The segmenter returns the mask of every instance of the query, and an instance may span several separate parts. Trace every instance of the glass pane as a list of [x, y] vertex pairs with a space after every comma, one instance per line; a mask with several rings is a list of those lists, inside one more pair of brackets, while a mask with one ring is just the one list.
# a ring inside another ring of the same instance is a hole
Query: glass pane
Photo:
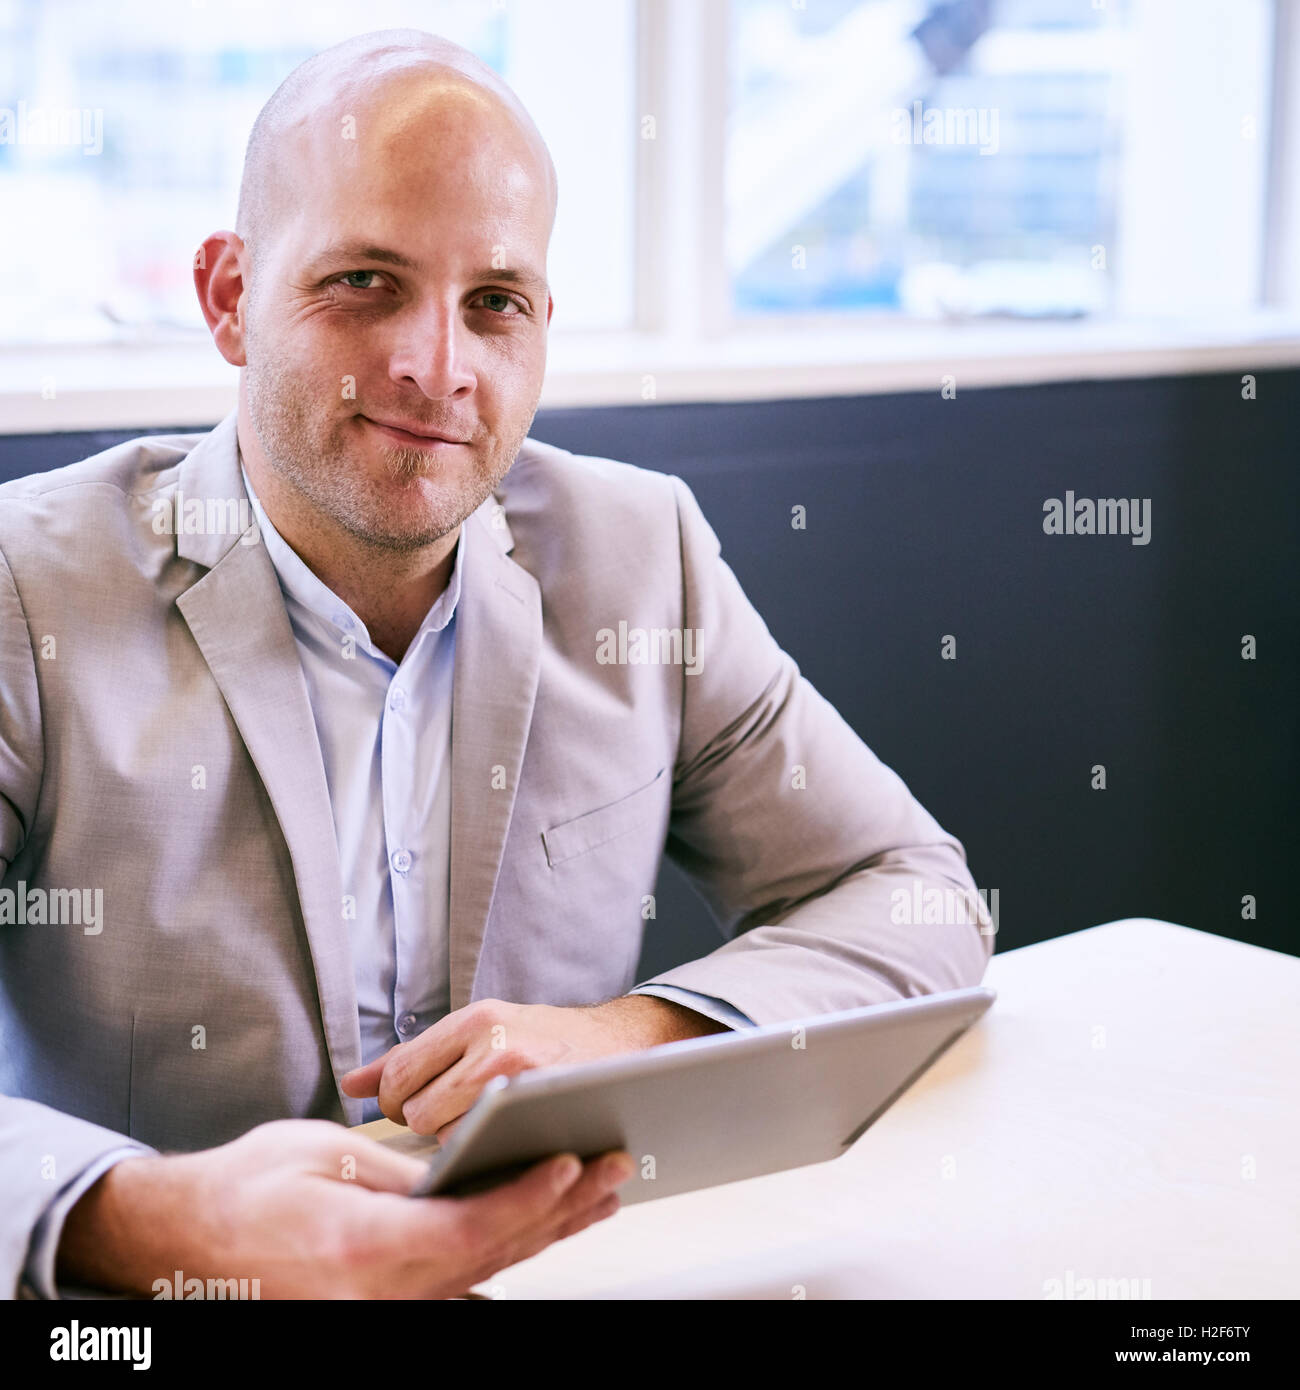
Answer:
[[[1263, 214], [1264, 118], [1268, 76], [1268, 5], [1250, 0], [1101, 0], [961, 0], [944, 4], [904, 0], [732, 0], [730, 123], [728, 132], [727, 251], [737, 314], [878, 310], [928, 317], [992, 314], [1071, 317], [1126, 312], [1186, 311], [1198, 292], [1222, 308], [1256, 303]], [[1235, 261], [1242, 271], [1229, 291], [1206, 275], [1169, 274], [1167, 215], [1175, 205], [1209, 247], [1204, 256]], [[1223, 136], [1200, 144], [1191, 165], [1179, 159], [1189, 113]], [[1149, 161], [1151, 123], [1157, 123], [1168, 157]], [[1209, 215], [1231, 186], [1233, 214]]]
[[[480, 0], [373, 0], [362, 10], [338, 0], [114, 0], [0, 0], [0, 336], [5, 343], [138, 341], [206, 335], [189, 276], [194, 249], [210, 231], [233, 226], [244, 146], [259, 106], [294, 65], [323, 48], [366, 29], [414, 26], [444, 35], [471, 49], [514, 85], [550, 144], [559, 177], [560, 199], [550, 264], [556, 330], [630, 325], [633, 301], [634, 14], [632, 0], [513, 0], [508, 7]], [[601, 69], [592, 74], [588, 46], [570, 42], [575, 30], [601, 46]], [[564, 110], [578, 87], [583, 91], [585, 119], [576, 123]]]

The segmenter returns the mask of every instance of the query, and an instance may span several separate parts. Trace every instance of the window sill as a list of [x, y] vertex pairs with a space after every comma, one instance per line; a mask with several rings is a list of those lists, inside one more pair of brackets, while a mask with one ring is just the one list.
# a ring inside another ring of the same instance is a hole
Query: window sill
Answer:
[[[555, 335], [551, 341], [542, 408], [794, 398], [939, 390], [949, 376], [958, 390], [1005, 385], [1264, 369], [1300, 365], [1300, 315], [1262, 312], [1241, 320], [1170, 324], [984, 322], [950, 325], [879, 322], [830, 328], [811, 324], [740, 331], [723, 338], [685, 343], [647, 334]], [[0, 435], [214, 423], [234, 406], [238, 377], [207, 340], [154, 345], [0, 348]]]

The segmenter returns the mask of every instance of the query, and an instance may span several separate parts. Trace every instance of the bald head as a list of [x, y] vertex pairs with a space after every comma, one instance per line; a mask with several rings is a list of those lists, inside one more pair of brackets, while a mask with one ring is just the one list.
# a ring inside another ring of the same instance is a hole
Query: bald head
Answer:
[[280, 226], [313, 182], [319, 157], [340, 141], [339, 156], [359, 158], [359, 146], [408, 141], [412, 159], [436, 156], [444, 139], [451, 158], [455, 141], [477, 129], [512, 153], [535, 177], [548, 210], [548, 235], [556, 213], [557, 179], [549, 151], [526, 109], [500, 76], [468, 50], [444, 38], [413, 29], [394, 29], [361, 35], [324, 50], [296, 67], [268, 99], [253, 125], [246, 151], [235, 228], [257, 266]]
[[241, 367], [239, 445], [251, 479], [281, 535], [341, 584], [356, 567], [414, 566], [429, 574], [447, 559], [459, 526], [506, 474], [525, 437], [540, 398], [552, 309], [546, 262], [557, 202], [555, 172], [543, 140], [518, 99], [495, 73], [463, 48], [418, 30], [393, 30], [356, 38], [313, 57], [292, 72], [261, 110], [249, 140], [235, 231], [212, 233], [193, 269], [202, 307], [223, 356]]

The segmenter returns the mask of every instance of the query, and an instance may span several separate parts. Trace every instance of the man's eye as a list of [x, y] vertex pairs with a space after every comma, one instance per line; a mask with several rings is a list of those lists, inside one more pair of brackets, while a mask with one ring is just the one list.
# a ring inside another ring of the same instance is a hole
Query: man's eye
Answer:
[[512, 309], [516, 314], [521, 312], [518, 303], [507, 294], [500, 292], [487, 292], [481, 298], [485, 306], [494, 312], [509, 315]]
[[352, 282], [359, 280], [373, 280], [377, 278], [377, 272], [367, 271], [348, 272], [339, 278], [339, 282], [345, 284], [349, 289], [364, 290], [377, 287], [372, 284], [361, 284]]

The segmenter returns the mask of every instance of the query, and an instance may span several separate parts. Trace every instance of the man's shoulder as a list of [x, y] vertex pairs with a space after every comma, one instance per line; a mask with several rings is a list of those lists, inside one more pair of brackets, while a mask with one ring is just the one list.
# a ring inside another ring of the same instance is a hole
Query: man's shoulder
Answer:
[[[0, 484], [0, 555], [13, 574], [47, 586], [105, 577], [118, 566], [138, 562], [141, 537], [155, 539], [148, 526], [155, 497], [175, 488], [180, 464], [208, 432], [134, 437], [74, 463]], [[158, 544], [170, 544], [170, 537], [156, 537]]]
[[43, 507], [55, 494], [64, 494], [58, 502], [75, 507], [80, 496], [91, 497], [99, 488], [118, 493], [124, 500], [145, 496], [174, 482], [176, 467], [209, 432], [201, 432], [142, 436], [124, 441], [78, 461], [49, 470], [20, 477], [0, 484], [0, 518], [8, 511], [20, 511]]
[[678, 501], [671, 475], [603, 456], [581, 454], [529, 437], [520, 448], [516, 461], [497, 490], [513, 530], [538, 522], [553, 534], [566, 531], [619, 530], [625, 527], [657, 530], [667, 528], [676, 534]]
[[604, 456], [580, 454], [529, 436], [522, 444], [515, 463], [506, 477], [505, 484], [528, 482], [533, 485], [558, 490], [580, 490], [597, 492], [602, 501], [616, 501], [624, 497], [647, 500], [656, 496], [671, 502], [672, 494], [669, 474]]

